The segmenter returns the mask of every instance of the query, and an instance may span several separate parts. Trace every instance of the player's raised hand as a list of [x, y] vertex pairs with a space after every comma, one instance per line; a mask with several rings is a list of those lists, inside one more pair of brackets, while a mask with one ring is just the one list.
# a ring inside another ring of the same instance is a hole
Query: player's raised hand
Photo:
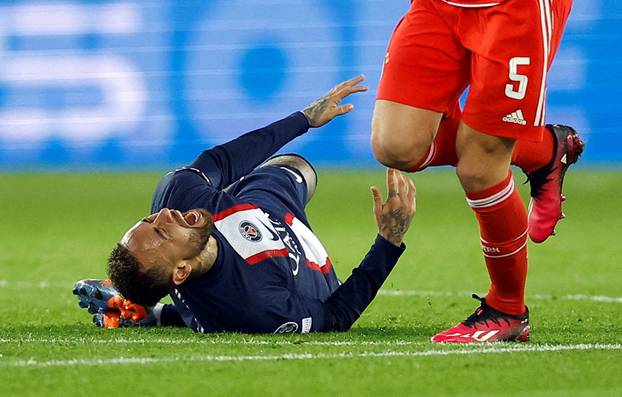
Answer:
[[382, 196], [379, 189], [375, 186], [371, 187], [374, 205], [374, 213], [380, 235], [393, 244], [397, 246], [401, 245], [404, 237], [416, 212], [416, 190], [413, 182], [399, 171], [388, 167], [386, 176], [387, 182], [388, 197], [385, 203], [382, 202]]
[[332, 88], [328, 93], [317, 100], [303, 110], [303, 114], [306, 116], [311, 127], [321, 127], [336, 117], [347, 113], [353, 110], [354, 106], [349, 103], [341, 105], [340, 102], [345, 98], [354, 93], [358, 92], [367, 91], [368, 87], [359, 85], [365, 78], [362, 74], [347, 81], [341, 83]]

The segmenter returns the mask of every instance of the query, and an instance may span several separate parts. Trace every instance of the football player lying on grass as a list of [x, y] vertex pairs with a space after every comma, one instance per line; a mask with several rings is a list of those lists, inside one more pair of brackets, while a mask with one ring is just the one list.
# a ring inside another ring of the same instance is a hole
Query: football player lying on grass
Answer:
[[[270, 156], [293, 139], [352, 110], [352, 105], [339, 103], [351, 94], [367, 90], [360, 83], [364, 78], [360, 76], [336, 86], [308, 107], [268, 126], [248, 133], [232, 141], [203, 152], [189, 165], [168, 173], [157, 186], [151, 203], [151, 213], [130, 228], [111, 253], [108, 264], [109, 280], [85, 280], [77, 282], [73, 292], [80, 298], [80, 306], [88, 308], [98, 325], [111, 328], [131, 324], [186, 326], [197, 332], [235, 331], [253, 333], [331, 331], [347, 331], [372, 300], [405, 249], [403, 239], [415, 212], [415, 188], [413, 182], [394, 169], [387, 170], [388, 198], [383, 204], [379, 188], [372, 187], [373, 209], [379, 231], [368, 253], [342, 285], [337, 278], [326, 250], [312, 230], [304, 209], [316, 190], [316, 174], [309, 162], [297, 155]], [[167, 293], [172, 297], [173, 304], [158, 303]]]

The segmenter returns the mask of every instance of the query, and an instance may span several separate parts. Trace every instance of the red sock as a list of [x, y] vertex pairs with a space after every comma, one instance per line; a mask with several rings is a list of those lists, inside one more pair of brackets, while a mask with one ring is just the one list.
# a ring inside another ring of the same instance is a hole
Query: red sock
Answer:
[[515, 315], [523, 314], [525, 310], [524, 301], [524, 293], [527, 271], [527, 214], [524, 205], [518, 192], [514, 186], [514, 181], [510, 172], [508, 176], [502, 183], [477, 193], [467, 193], [467, 201], [474, 211], [479, 222], [482, 248], [491, 282], [490, 288], [486, 298], [486, 304], [503, 313]]
[[435, 140], [435, 153], [428, 166], [437, 166], [450, 165], [454, 166], [457, 164], [458, 160], [456, 153], [456, 138], [461, 116], [459, 112], [458, 114], [448, 115], [444, 116], [439, 126]]
[[518, 141], [515, 147], [512, 158], [512, 164], [517, 166], [527, 173], [531, 173], [548, 164], [552, 159], [554, 148], [553, 134], [547, 129], [545, 130], [542, 141], [538, 143], [521, 140]]
[[406, 171], [411, 172], [416, 172], [421, 171], [428, 167], [429, 166], [432, 159], [433, 159], [436, 148], [436, 139], [428, 148], [425, 154], [422, 158], [416, 165]]
[[461, 111], [457, 103], [455, 109], [450, 114], [444, 115], [441, 121], [434, 141], [418, 164], [408, 171], [413, 172], [420, 171], [430, 166], [435, 166], [450, 165], [455, 166], [458, 160], [455, 149], [457, 131], [461, 116]]

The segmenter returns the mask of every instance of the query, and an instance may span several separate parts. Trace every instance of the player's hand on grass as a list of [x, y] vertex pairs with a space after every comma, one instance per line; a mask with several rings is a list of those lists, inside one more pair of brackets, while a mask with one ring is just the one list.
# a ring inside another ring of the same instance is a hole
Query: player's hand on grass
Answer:
[[383, 204], [382, 200], [382, 196], [379, 189], [375, 186], [371, 187], [374, 205], [374, 213], [378, 227], [379, 233], [381, 236], [396, 246], [400, 246], [414, 216], [416, 211], [416, 190], [413, 182], [396, 169], [388, 168], [386, 177], [387, 181], [388, 198]]
[[146, 311], [146, 316], [138, 318], [134, 316], [129, 316], [118, 310], [108, 310], [97, 313], [93, 315], [93, 322], [97, 327], [109, 329], [131, 327], [149, 327], [158, 326], [158, 322], [153, 312], [152, 308], [144, 308]]
[[93, 316], [93, 323], [102, 328], [113, 328], [139, 326], [146, 327], [157, 326], [157, 318], [155, 317], [153, 308], [139, 305], [125, 299], [120, 295], [116, 295], [111, 300], [109, 309], [100, 311]]
[[153, 313], [153, 308], [140, 305], [123, 298], [121, 295], [115, 295], [110, 301], [110, 309], [96, 314], [93, 318], [93, 322], [97, 325], [103, 328], [114, 328], [136, 326], [154, 326], [158, 323]]
[[347, 81], [341, 83], [332, 88], [328, 93], [314, 102], [302, 111], [309, 123], [310, 127], [321, 127], [336, 117], [347, 113], [353, 110], [354, 106], [350, 103], [341, 105], [340, 102], [345, 98], [354, 93], [367, 91], [368, 87], [359, 85], [365, 78], [362, 74]]

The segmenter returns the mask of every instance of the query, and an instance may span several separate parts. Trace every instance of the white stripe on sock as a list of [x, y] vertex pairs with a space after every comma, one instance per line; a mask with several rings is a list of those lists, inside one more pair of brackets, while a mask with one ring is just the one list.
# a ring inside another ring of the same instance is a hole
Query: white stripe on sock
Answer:
[[505, 200], [511, 196], [514, 190], [514, 182], [513, 178], [510, 178], [509, 183], [500, 191], [488, 197], [481, 199], [476, 199], [472, 200], [468, 198], [466, 200], [469, 206], [473, 208], [484, 208], [493, 206]]

